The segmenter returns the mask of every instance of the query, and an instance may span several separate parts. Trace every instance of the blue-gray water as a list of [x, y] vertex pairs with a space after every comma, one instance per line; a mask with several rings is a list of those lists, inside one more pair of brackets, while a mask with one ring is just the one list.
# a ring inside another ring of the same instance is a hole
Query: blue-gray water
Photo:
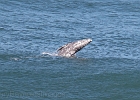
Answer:
[[[0, 100], [140, 100], [140, 0], [0, 0]], [[42, 52], [48, 52], [53, 53], [61, 46], [66, 43], [85, 38], [92, 38], [93, 41], [83, 49], [77, 53], [77, 58], [67, 58], [44, 55], [42, 55]]]

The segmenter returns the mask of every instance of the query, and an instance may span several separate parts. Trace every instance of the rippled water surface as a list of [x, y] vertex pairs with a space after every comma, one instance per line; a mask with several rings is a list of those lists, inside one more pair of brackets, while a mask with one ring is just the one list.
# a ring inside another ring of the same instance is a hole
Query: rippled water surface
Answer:
[[[53, 100], [140, 100], [140, 35], [140, 0], [65, 0], [0, 0], [0, 99], [3, 100]], [[86, 38], [91, 38], [93, 42], [77, 53], [77, 57], [73, 58], [67, 58], [45, 55], [41, 54], [44, 52], [53, 53], [61, 46], [67, 43]]]

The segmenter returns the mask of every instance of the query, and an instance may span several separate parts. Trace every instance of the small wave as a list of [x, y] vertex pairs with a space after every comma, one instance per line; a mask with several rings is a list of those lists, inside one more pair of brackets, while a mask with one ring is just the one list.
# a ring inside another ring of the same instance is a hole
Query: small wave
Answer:
[[18, 61], [22, 59], [17, 57], [12, 57], [11, 60]]
[[21, 59], [20, 55], [7, 54], [1, 54], [0, 56], [0, 60], [12, 60], [17, 61], [21, 60]]
[[4, 30], [4, 27], [0, 27], [0, 30]]
[[59, 56], [55, 53], [53, 53], [45, 52], [40, 53], [43, 55], [55, 56]]

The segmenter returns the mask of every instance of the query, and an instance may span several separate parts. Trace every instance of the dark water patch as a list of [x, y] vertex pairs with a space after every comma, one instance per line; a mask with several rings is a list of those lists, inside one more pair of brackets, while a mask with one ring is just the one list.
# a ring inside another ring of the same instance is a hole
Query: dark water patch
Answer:
[[[1, 72], [2, 83], [7, 91], [11, 91], [18, 92], [20, 87], [22, 91], [22, 92], [19, 93], [25, 93], [23, 92], [27, 91], [32, 93], [33, 91], [37, 92], [39, 91], [52, 93], [55, 92], [61, 92], [65, 94], [66, 98], [86, 98], [99, 98], [119, 98], [119, 96], [126, 98], [133, 94], [135, 91], [135, 96], [132, 98], [137, 98], [139, 88], [137, 88], [139, 83], [139, 81], [137, 77], [139, 72], [139, 67], [135, 64], [139, 62], [136, 60], [137, 61], [130, 59], [108, 58], [73, 58], [51, 57], [47, 56], [43, 57], [41, 56], [39, 57], [25, 58], [21, 61], [17, 62], [12, 61], [10, 66], [4, 69]], [[133, 64], [136, 68], [130, 69]], [[122, 93], [127, 95], [123, 96]], [[30, 97], [33, 98], [35, 97]]]

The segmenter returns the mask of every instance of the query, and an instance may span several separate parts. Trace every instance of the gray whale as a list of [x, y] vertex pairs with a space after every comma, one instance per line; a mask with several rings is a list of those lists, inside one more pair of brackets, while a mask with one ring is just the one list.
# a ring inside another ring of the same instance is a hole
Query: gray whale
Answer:
[[57, 55], [60, 56], [67, 57], [71, 57], [75, 55], [77, 51], [78, 52], [79, 51], [84, 47], [89, 44], [92, 40], [93, 39], [81, 39], [83, 40], [74, 41], [76, 42], [69, 43], [65, 45], [64, 45], [57, 50]]

